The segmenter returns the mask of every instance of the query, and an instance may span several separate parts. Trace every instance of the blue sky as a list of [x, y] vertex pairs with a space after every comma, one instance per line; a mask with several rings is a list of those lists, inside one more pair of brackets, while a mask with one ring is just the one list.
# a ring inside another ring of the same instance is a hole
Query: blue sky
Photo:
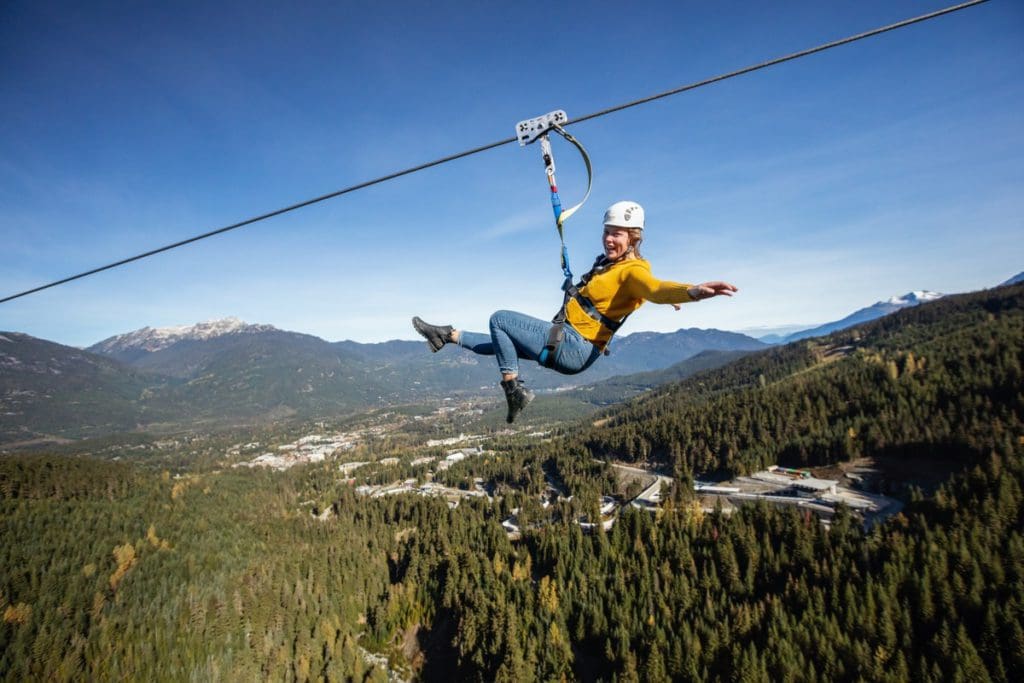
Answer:
[[[946, 6], [942, 1], [845, 2], [482, 3], [478, 2], [136, 3], [4, 2], [0, 9], [0, 295], [6, 295], [397, 170], [511, 136], [516, 121], [561, 108], [570, 118]], [[632, 318], [625, 332], [693, 327], [742, 330], [823, 323], [890, 296], [921, 288], [950, 293], [993, 286], [1024, 269], [1024, 4], [1008, 0], [993, 2], [842, 48], [570, 127], [591, 153], [596, 169], [593, 197], [565, 228], [574, 269], [581, 274], [599, 249], [602, 210], [617, 199], [635, 199], [648, 209], [644, 252], [658, 277], [685, 282], [727, 278], [742, 289], [735, 298], [672, 308], [649, 304]], [[1, 305], [0, 327], [80, 347], [140, 327], [184, 324], [231, 316], [336, 340], [411, 339], [410, 316], [482, 330], [491, 311], [506, 307], [548, 318], [560, 304], [558, 251], [538, 149], [508, 145]], [[554, 141], [563, 201], [573, 204], [583, 191], [584, 169], [567, 144]]]

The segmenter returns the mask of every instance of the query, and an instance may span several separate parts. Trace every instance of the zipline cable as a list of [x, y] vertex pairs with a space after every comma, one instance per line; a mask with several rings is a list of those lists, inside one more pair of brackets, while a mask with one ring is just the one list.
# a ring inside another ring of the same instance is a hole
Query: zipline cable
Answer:
[[[444, 157], [351, 186], [266, 213], [105, 265], [2, 298], [0, 304], [108, 270], [192, 243], [346, 194], [423, 170], [493, 149], [516, 141], [517, 137], [512, 137]], [[990, 0], [972, 0], [959, 4], [793, 53], [636, 100], [608, 108], [576, 118], [567, 125], [571, 125], [592, 119], [759, 70], [918, 23], [988, 2]]]
[[274, 217], [361, 189], [451, 161], [491, 149], [514, 141], [515, 137], [455, 154], [390, 174], [266, 213], [198, 235], [77, 274], [0, 299], [0, 304], [24, 296], [95, 274], [204, 239]]

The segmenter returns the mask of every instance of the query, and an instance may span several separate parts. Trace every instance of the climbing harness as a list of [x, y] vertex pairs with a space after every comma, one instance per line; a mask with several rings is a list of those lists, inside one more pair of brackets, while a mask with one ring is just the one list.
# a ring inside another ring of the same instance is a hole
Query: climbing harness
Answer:
[[[541, 364], [549, 368], [554, 366], [556, 359], [558, 347], [564, 338], [564, 327], [566, 323], [566, 308], [570, 300], [575, 300], [583, 312], [614, 334], [628, 318], [628, 314], [617, 320], [608, 317], [599, 311], [590, 299], [579, 291], [589, 283], [593, 276], [614, 265], [618, 261], [612, 261], [603, 255], [599, 255], [590, 270], [582, 276], [579, 282], [573, 285], [571, 279], [563, 287], [565, 294], [561, 307], [552, 320], [553, 325], [548, 337], [547, 342], [538, 359]], [[605, 346], [602, 350], [605, 355], [609, 353], [606, 342]]]
[[[558, 349], [565, 337], [566, 307], [570, 300], [575, 300], [585, 313], [614, 333], [626, 319], [615, 321], [602, 314], [587, 297], [581, 294], [579, 290], [586, 285], [594, 275], [612, 264], [604, 255], [598, 257], [590, 271], [583, 276], [578, 284], [574, 284], [564, 237], [563, 224], [588, 200], [592, 187], [592, 165], [588, 153], [577, 139], [564, 130], [563, 126], [569, 122], [565, 110], [557, 110], [544, 115], [519, 122], [516, 126], [517, 139], [522, 147], [539, 140], [550, 191], [552, 207], [561, 244], [561, 263], [564, 279], [561, 289], [564, 293], [562, 306], [552, 320], [553, 324], [544, 347], [538, 358], [538, 363], [551, 369], [556, 363]], [[550, 131], [556, 132], [577, 148], [583, 158], [588, 177], [586, 192], [581, 202], [563, 211], [555, 177], [555, 161], [549, 138]]]

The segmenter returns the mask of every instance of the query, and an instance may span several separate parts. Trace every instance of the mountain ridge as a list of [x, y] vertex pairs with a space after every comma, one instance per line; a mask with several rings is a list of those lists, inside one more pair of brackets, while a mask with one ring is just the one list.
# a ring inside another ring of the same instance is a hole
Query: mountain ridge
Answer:
[[[164, 329], [173, 333], [153, 334], [153, 328], [144, 328], [112, 337], [85, 349], [90, 352], [110, 357], [135, 367], [181, 379], [192, 378], [223, 354], [254, 343], [257, 338], [274, 338], [282, 345], [325, 358], [339, 357], [342, 361], [374, 363], [380, 370], [404, 363], [425, 367], [446, 366], [483, 367], [487, 374], [471, 380], [477, 384], [491, 381], [494, 367], [484, 358], [450, 348], [437, 355], [425, 355], [425, 343], [421, 341], [393, 340], [369, 343], [350, 341], [330, 342], [309, 334], [278, 329], [270, 325], [250, 325], [233, 317], [222, 320]], [[739, 333], [712, 329], [680, 328], [674, 332], [666, 333], [641, 331], [614, 339], [608, 355], [587, 372], [588, 380], [660, 369], [686, 359], [706, 350], [755, 350], [766, 347], [764, 343]], [[540, 373], [532, 380], [539, 388], [551, 388], [575, 383], [568, 377], [549, 373]], [[201, 326], [218, 332], [201, 335], [183, 333]]]
[[228, 334], [265, 332], [275, 330], [272, 325], [250, 325], [234, 316], [192, 324], [155, 328], [147, 326], [133, 331], [112, 336], [88, 347], [88, 351], [114, 357], [121, 355], [137, 357], [138, 352], [155, 352], [185, 340], [207, 340]]
[[[493, 360], [453, 347], [432, 355], [423, 342], [395, 340], [380, 343], [328, 342], [315, 336], [229, 319], [171, 328], [145, 328], [109, 338], [84, 350], [17, 333], [3, 333], [0, 354], [0, 413], [7, 417], [0, 431], [0, 442], [23, 441], [38, 437], [76, 438], [164, 425], [244, 421], [343, 414], [383, 405], [435, 402], [447, 397], [490, 395], [497, 391], [497, 374]], [[709, 349], [734, 352], [765, 348], [764, 344], [744, 335], [714, 330], [689, 329], [670, 333], [641, 333], [618, 340], [613, 354], [600, 360], [585, 376], [587, 382], [665, 368]], [[579, 379], [530, 367], [523, 372], [536, 390], [575, 387]], [[20, 371], [43, 357], [59, 364], [65, 377], [84, 378], [62, 385], [56, 373]]]
[[794, 332], [784, 336], [776, 337], [769, 335], [759, 339], [768, 343], [784, 344], [813, 337], [823, 336], [861, 323], [868, 322], [903, 309], [940, 299], [946, 295], [928, 290], [915, 290], [900, 296], [893, 296], [886, 300], [879, 301], [869, 306], [862, 308], [839, 320], [826, 323], [807, 329]]
[[[0, 443], [44, 436], [75, 438], [164, 425], [338, 415], [377, 406], [434, 402], [450, 397], [490, 396], [496, 392], [497, 379], [493, 360], [452, 346], [432, 355], [422, 341], [393, 340], [368, 344], [351, 341], [329, 342], [315, 336], [229, 318], [167, 328], [146, 328], [108, 338], [84, 350], [13, 332], [0, 334]], [[615, 339], [611, 355], [600, 359], [584, 376], [564, 376], [526, 365], [522, 374], [530, 386], [541, 391], [583, 389], [590, 403], [607, 404], [671, 380], [739, 358], [742, 354], [769, 348], [768, 344], [735, 332], [682, 328], [672, 333], [638, 332]], [[872, 309], [873, 318], [933, 302], [942, 295], [921, 291], [883, 301], [845, 318], [844, 328], [858, 323], [857, 314]], [[590, 388], [614, 377], [621, 378], [597, 389]], [[829, 333], [819, 326], [818, 335]]]
[[1000, 287], [1001, 286], [1016, 284], [1024, 281], [1024, 271], [1023, 271], [1001, 283]]

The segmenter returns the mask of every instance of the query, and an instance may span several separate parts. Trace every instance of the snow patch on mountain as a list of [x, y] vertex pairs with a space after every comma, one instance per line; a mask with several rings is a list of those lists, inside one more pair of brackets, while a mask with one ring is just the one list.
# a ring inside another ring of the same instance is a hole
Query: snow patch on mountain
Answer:
[[230, 334], [250, 334], [276, 330], [272, 325], [250, 325], [235, 317], [229, 317], [224, 319], [201, 322], [196, 324], [156, 328], [147, 327], [131, 332], [109, 338], [95, 345], [92, 349], [102, 353], [107, 353], [132, 349], [155, 352], [184, 340], [207, 340]]
[[883, 303], [899, 306], [911, 306], [936, 300], [944, 296], [943, 294], [926, 290], [916, 290], [900, 296], [894, 296]]

